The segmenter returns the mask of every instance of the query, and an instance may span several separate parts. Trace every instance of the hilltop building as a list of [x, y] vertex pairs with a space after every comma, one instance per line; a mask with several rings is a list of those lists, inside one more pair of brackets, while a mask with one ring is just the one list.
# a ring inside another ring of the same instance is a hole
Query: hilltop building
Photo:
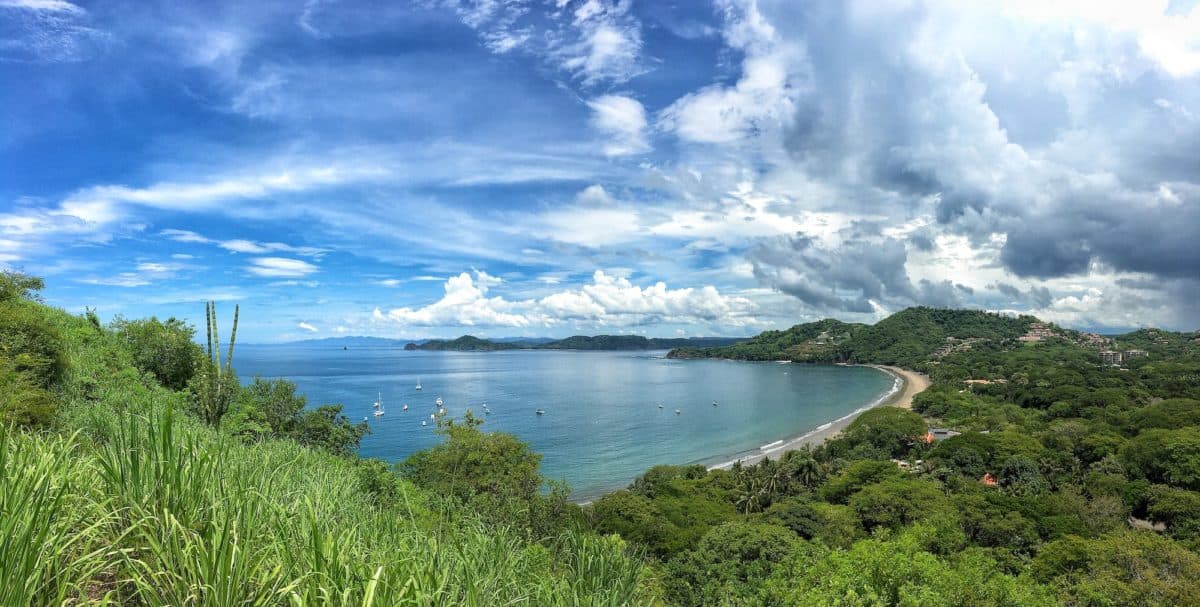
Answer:
[[1147, 356], [1149, 354], [1146, 351], [1137, 349], [1132, 349], [1130, 350], [1125, 350], [1122, 354], [1124, 361], [1128, 361], [1134, 358], [1143, 357]]
[[1122, 353], [1118, 351], [1108, 350], [1099, 351], [1099, 359], [1101, 364], [1108, 365], [1119, 366], [1122, 362]]
[[1038, 342], [1055, 336], [1055, 332], [1049, 324], [1041, 322], [1035, 322], [1030, 324], [1026, 334], [1018, 338], [1019, 341], [1026, 342]]

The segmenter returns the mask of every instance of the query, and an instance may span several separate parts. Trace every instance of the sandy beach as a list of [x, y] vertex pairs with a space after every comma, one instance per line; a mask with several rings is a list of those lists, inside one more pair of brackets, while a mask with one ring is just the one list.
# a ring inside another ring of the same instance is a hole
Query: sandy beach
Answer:
[[740, 458], [709, 467], [709, 469], [729, 468], [738, 460], [744, 465], [752, 465], [768, 457], [777, 458], [787, 451], [798, 449], [805, 445], [816, 446], [839, 433], [864, 411], [877, 406], [892, 406], [911, 409], [913, 397], [930, 386], [930, 380], [926, 375], [898, 367], [882, 365], [865, 365], [881, 370], [898, 379], [901, 384], [891, 394], [873, 404], [797, 437], [784, 440], [781, 444], [771, 449], [747, 455]]

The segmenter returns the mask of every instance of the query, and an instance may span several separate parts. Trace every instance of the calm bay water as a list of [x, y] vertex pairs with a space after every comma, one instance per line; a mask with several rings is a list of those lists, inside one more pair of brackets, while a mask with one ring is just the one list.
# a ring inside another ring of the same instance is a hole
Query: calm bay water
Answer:
[[[436, 397], [443, 398], [448, 414], [459, 417], [469, 408], [486, 420], [483, 429], [513, 433], [543, 455], [542, 470], [547, 477], [566, 480], [579, 500], [623, 487], [653, 464], [718, 463], [776, 440], [797, 435], [849, 413], [888, 392], [893, 378], [872, 368], [701, 360], [666, 360], [661, 352], [508, 351], [485, 353], [405, 351], [399, 348], [274, 345], [238, 347], [237, 368], [240, 377], [284, 377], [295, 382], [310, 404], [341, 403], [352, 421], [368, 417], [372, 433], [361, 444], [360, 455], [394, 461], [440, 442], [430, 418]], [[386, 415], [374, 418], [370, 413], [377, 392], [382, 394]], [[492, 414], [483, 416], [483, 402], [487, 402]], [[413, 389], [419, 377], [424, 390]]]

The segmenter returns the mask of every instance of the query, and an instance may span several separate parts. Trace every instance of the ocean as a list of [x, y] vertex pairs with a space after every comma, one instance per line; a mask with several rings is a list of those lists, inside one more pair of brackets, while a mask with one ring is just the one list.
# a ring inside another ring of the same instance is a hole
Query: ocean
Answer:
[[[568, 482], [574, 500], [588, 499], [622, 487], [653, 465], [701, 463], [711, 465], [759, 451], [760, 446], [804, 433], [850, 413], [888, 393], [894, 378], [874, 368], [707, 360], [665, 360], [665, 352], [523, 351], [480, 352], [426, 352], [380, 347], [279, 344], [238, 346], [234, 366], [245, 383], [255, 376], [288, 378], [307, 398], [310, 406], [340, 402], [351, 421], [367, 419], [372, 433], [363, 439], [359, 455], [395, 462], [441, 441], [430, 418], [440, 396], [449, 415], [459, 417], [469, 409], [485, 420], [482, 430], [513, 433], [543, 455], [541, 471], [547, 477]], [[370, 414], [378, 393], [382, 397], [385, 416], [375, 417]], [[423, 391], [414, 390], [419, 378]]]

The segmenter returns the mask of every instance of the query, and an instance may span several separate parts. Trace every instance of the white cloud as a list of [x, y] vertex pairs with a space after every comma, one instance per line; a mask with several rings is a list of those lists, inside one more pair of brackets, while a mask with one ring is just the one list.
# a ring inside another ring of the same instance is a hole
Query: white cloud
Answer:
[[494, 53], [503, 54], [519, 50], [536, 56], [555, 68], [568, 72], [586, 86], [594, 86], [604, 82], [622, 83], [646, 71], [641, 56], [642, 45], [641, 24], [631, 13], [632, 3], [627, 0], [585, 0], [574, 4], [573, 10], [562, 1], [552, 8], [525, 0], [497, 1], [491, 0], [451, 2], [464, 24], [478, 31], [486, 47]]
[[298, 322], [296, 326], [297, 328], [307, 332], [314, 333], [318, 331], [318, 328], [311, 324], [306, 322]]
[[318, 267], [310, 263], [300, 260], [276, 257], [261, 257], [250, 260], [251, 265], [245, 269], [252, 274], [264, 277], [283, 277], [287, 278], [298, 277], [303, 277], [318, 271]]
[[593, 113], [592, 124], [597, 130], [610, 137], [603, 149], [607, 156], [619, 156], [649, 152], [650, 148], [645, 132], [647, 122], [645, 110], [641, 103], [631, 97], [610, 94], [597, 97], [587, 102]]
[[0, 8], [26, 9], [36, 11], [75, 13], [81, 13], [86, 12], [80, 7], [64, 0], [0, 0]]
[[375, 281], [375, 284], [386, 287], [390, 288], [394, 288], [399, 286], [404, 282], [398, 279], [392, 278]]
[[525, 327], [536, 326], [549, 327], [568, 322], [585, 322], [597, 326], [632, 326], [655, 322], [690, 323], [703, 322], [734, 326], [756, 324], [754, 303], [743, 297], [721, 295], [714, 287], [670, 289], [665, 283], [659, 282], [647, 287], [639, 287], [626, 278], [611, 275], [599, 270], [594, 273], [591, 283], [535, 299], [512, 301], [500, 296], [489, 296], [489, 290], [503, 283], [499, 279], [477, 270], [473, 276], [465, 272], [446, 280], [444, 297], [435, 302], [420, 308], [406, 307], [393, 309], [385, 313], [377, 307], [373, 315], [376, 320], [415, 326]]
[[493, 326], [524, 327], [532, 323], [528, 316], [512, 312], [517, 306], [501, 297], [486, 297], [489, 288], [500, 283], [500, 279], [491, 276], [476, 270], [474, 279], [466, 272], [450, 277], [444, 285], [444, 295], [440, 300], [421, 308], [406, 307], [393, 309], [384, 314], [376, 307], [374, 317], [378, 320], [387, 320], [407, 325], [430, 326]]
[[281, 252], [310, 257], [320, 257], [329, 250], [324, 248], [303, 246], [294, 246], [277, 242], [260, 242], [242, 239], [220, 240], [211, 239], [192, 231], [176, 229], [163, 229], [158, 234], [179, 242], [202, 244], [213, 244], [221, 248], [234, 253], [261, 254], [273, 252]]

